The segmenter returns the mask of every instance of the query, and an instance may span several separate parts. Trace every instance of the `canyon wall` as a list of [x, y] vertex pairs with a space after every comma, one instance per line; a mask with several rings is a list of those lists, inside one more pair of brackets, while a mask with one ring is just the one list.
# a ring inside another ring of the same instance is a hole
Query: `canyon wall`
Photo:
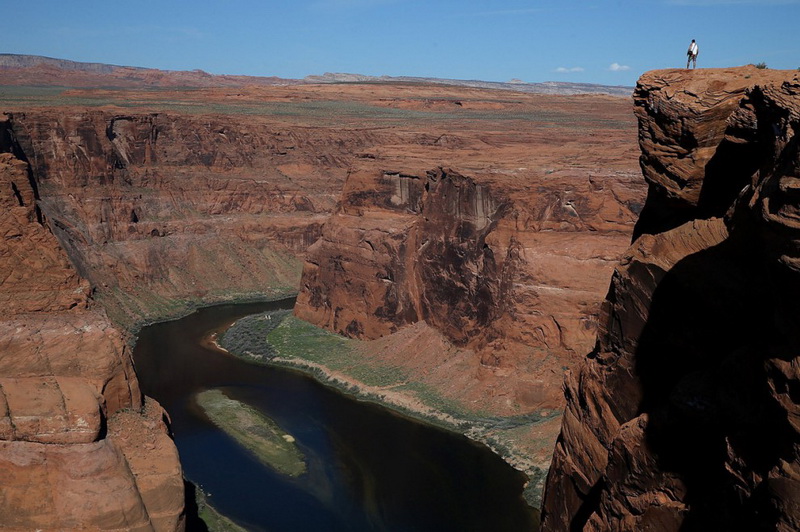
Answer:
[[177, 301], [212, 301], [236, 298], [289, 295], [296, 290], [301, 266], [298, 257], [318, 238], [320, 226], [334, 205], [348, 164], [335, 159], [349, 157], [363, 139], [346, 136], [333, 140], [318, 132], [305, 130], [276, 130], [253, 121], [147, 113], [127, 115], [88, 110], [13, 113], [7, 125], [22, 157], [29, 161], [40, 192], [39, 208], [49, 220], [79, 272], [97, 288], [97, 296], [119, 322], [144, 321], [168, 314]]
[[[470, 384], [448, 393], [454, 398], [505, 415], [560, 408], [563, 404], [561, 385], [563, 370], [590, 349], [596, 333], [597, 315], [613, 266], [630, 243], [630, 234], [644, 200], [641, 179], [630, 170], [635, 160], [626, 149], [624, 134], [604, 123], [580, 124], [577, 116], [574, 122], [531, 126], [526, 144], [519, 140], [506, 153], [496, 148], [511, 132], [484, 134], [475, 139], [468, 133], [440, 137], [434, 141], [465, 157], [450, 166], [435, 166], [435, 157], [386, 159], [348, 174], [339, 206], [323, 228], [321, 238], [308, 251], [295, 312], [300, 318], [360, 340], [391, 336], [409, 325], [423, 322], [458, 348], [471, 351], [474, 362], [468, 369]], [[421, 378], [431, 378], [439, 389], [449, 387], [446, 382], [441, 352], [418, 353], [414, 361], [430, 369]], [[474, 153], [497, 157], [491, 163], [473, 164]], [[587, 145], [584, 134], [606, 134], [605, 140]], [[573, 113], [585, 102], [573, 100]]]
[[[3, 310], [0, 322], [0, 479], [0, 522], [6, 530], [68, 529], [143, 530], [174, 530], [184, 528], [183, 480], [177, 452], [168, 433], [165, 412], [155, 402], [142, 398], [123, 333], [114, 327], [103, 312], [92, 303], [90, 284], [78, 274], [51, 231], [51, 222], [40, 208], [38, 190], [27, 163], [8, 152], [0, 153], [0, 272], [0, 304]], [[6, 123], [0, 123], [0, 137], [9, 135]]]
[[637, 228], [638, 236], [613, 275], [595, 348], [565, 380], [567, 407], [547, 482], [543, 511], [543, 530], [791, 530], [800, 529], [800, 358], [800, 307], [798, 301], [800, 266], [800, 194], [800, 78], [796, 72], [743, 69], [650, 72], [640, 79], [634, 97], [639, 127], [642, 169], [651, 189]]
[[5, 479], [0, 487], [0, 521], [6, 529], [180, 530], [185, 526], [183, 478], [177, 452], [168, 432], [167, 414], [151, 399], [143, 397], [132, 365], [129, 333], [120, 328], [181, 313], [192, 302], [289, 295], [297, 289], [302, 253], [318, 236], [321, 223], [334, 206], [345, 173], [341, 159], [358, 151], [358, 135], [333, 139], [319, 132], [259, 126], [250, 120], [166, 116], [151, 112], [136, 114], [59, 108], [9, 113], [0, 123], [0, 188], [3, 202], [0, 295], [3, 312], [0, 330], [0, 471]]
[[183, 528], [184, 488], [180, 464], [161, 407], [140, 393], [131, 360], [129, 337], [109, 320], [126, 326], [176, 314], [189, 302], [286, 295], [296, 291], [300, 270], [299, 256], [318, 236], [320, 224], [333, 207], [344, 176], [335, 157], [357, 151], [359, 139], [332, 139], [311, 131], [268, 128], [238, 121], [144, 113], [124, 115], [95, 110], [58, 108], [11, 113], [0, 124], [0, 162], [4, 207], [0, 301], [4, 307], [0, 351], [0, 413], [4, 413], [0, 466], [7, 474], [0, 498], [0, 523], [13, 529], [175, 530]]

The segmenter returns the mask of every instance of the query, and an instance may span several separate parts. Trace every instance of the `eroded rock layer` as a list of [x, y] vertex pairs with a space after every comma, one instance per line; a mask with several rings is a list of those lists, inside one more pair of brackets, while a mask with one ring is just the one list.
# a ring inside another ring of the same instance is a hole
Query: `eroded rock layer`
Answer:
[[[315, 158], [331, 154], [325, 144], [331, 141], [313, 132], [271, 130], [231, 120], [169, 116], [153, 113], [126, 115], [105, 112], [54, 110], [13, 114], [9, 124], [17, 148], [31, 164], [32, 174], [39, 186], [39, 208], [47, 216], [81, 274], [97, 287], [99, 295], [119, 320], [141, 320], [166, 314], [171, 301], [227, 299], [234, 296], [291, 293], [295, 288], [299, 273], [298, 256], [317, 238], [323, 218], [332, 208], [345, 171], [332, 165], [321, 167]], [[356, 151], [360, 139], [346, 138], [335, 152]]]
[[605, 306], [596, 348], [566, 380], [567, 407], [546, 487], [542, 524], [544, 530], [793, 530], [800, 528], [800, 382], [799, 232], [800, 189], [800, 80], [797, 73], [760, 71], [752, 67], [728, 70], [651, 72], [642, 77], [636, 91], [643, 170], [652, 187], [640, 223], [642, 232], [615, 271]]
[[[42, 213], [37, 187], [27, 163], [8, 153], [0, 153], [0, 235], [0, 273], [0, 303], [3, 309], [0, 325], [0, 479], [0, 522], [5, 530], [179, 530], [184, 527], [183, 480], [175, 446], [168, 434], [164, 410], [150, 400], [144, 404], [123, 334], [93, 305], [88, 282], [79, 275], [51, 231], [50, 220]], [[111, 430], [120, 424], [120, 415], [130, 420], [127, 431], [154, 442], [153, 448], [130, 445], [126, 430]], [[155, 448], [161, 450], [157, 460], [153, 460]]]

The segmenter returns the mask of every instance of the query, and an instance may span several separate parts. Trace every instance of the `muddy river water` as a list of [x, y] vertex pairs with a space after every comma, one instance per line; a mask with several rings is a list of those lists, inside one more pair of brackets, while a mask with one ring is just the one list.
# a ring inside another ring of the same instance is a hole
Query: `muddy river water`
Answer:
[[[167, 409], [186, 477], [209, 494], [212, 505], [248, 530], [321, 532], [350, 531], [534, 531], [535, 515], [520, 498], [525, 478], [487, 449], [459, 435], [407, 419], [377, 405], [362, 402], [331, 389], [298, 372], [281, 368], [252, 365], [216, 349], [206, 341], [209, 335], [247, 314], [292, 307], [294, 300], [208, 307], [180, 320], [151, 325], [141, 330], [133, 355], [143, 392], [159, 401]], [[228, 395], [261, 411], [294, 437], [306, 457], [308, 470], [298, 478], [287, 477], [263, 465], [207, 419], [195, 403], [195, 394], [206, 389], [221, 389]]]

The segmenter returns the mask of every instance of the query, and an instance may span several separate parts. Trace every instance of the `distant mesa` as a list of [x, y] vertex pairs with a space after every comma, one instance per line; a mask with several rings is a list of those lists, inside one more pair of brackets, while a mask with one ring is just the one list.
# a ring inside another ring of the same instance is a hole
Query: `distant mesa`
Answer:
[[326, 73], [322, 75], [313, 75], [305, 77], [303, 81], [310, 83], [404, 83], [437, 84], [485, 89], [510, 90], [529, 93], [570, 95], [581, 94], [606, 94], [617, 96], [631, 97], [634, 87], [624, 86], [613, 86], [584, 83], [557, 82], [527, 83], [515, 78], [507, 82], [501, 82], [474, 80], [463, 80], [440, 78], [404, 76], [373, 76], [345, 73]]
[[301, 80], [268, 76], [216, 75], [197, 69], [189, 71], [175, 71], [74, 61], [40, 56], [12, 54], [0, 54], [0, 85], [51, 85], [80, 87], [105, 86], [129, 88], [142, 87], [215, 87], [257, 85], [282, 85], [340, 83], [402, 83], [435, 84], [499, 90], [511, 90], [530, 93], [567, 95], [580, 94], [605, 94], [630, 97], [634, 87], [561, 82], [528, 83], [515, 78], [507, 82], [447, 79], [427, 77], [399, 76], [376, 76], [348, 73], [326, 73], [322, 75], [310, 75]]
[[190, 87], [195, 88], [227, 87], [251, 85], [263, 86], [299, 84], [303, 81], [273, 77], [265, 77], [230, 75], [214, 75], [199, 69], [188, 71], [175, 71], [95, 63], [78, 62], [69, 60], [30, 55], [0, 54], [0, 85], [16, 85], [90, 87], [115, 87], [122, 88], [161, 87]]
[[0, 68], [30, 68], [40, 66], [46, 66], [58, 68], [64, 70], [68, 70], [108, 74], [121, 67], [115, 65], [96, 63], [78, 62], [41, 56], [9, 54], [5, 53], [0, 55]]

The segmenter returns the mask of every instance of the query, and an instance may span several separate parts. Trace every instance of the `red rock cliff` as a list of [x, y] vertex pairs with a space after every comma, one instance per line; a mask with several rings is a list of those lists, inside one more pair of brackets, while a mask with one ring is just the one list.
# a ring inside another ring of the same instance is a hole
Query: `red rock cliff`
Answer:
[[[483, 407], [506, 412], [557, 408], [563, 405], [560, 390], [563, 368], [592, 347], [596, 318], [612, 266], [628, 245], [633, 223], [644, 199], [640, 182], [629, 170], [633, 161], [624, 133], [601, 121], [583, 125], [582, 117], [601, 114], [591, 100], [572, 99], [570, 115], [557, 124], [544, 121], [524, 124], [528, 128], [511, 141], [516, 132], [475, 132], [464, 122], [458, 136], [440, 136], [435, 144], [447, 142], [461, 159], [459, 166], [434, 166], [435, 159], [445, 151], [428, 149], [420, 161], [409, 156], [378, 161], [348, 175], [339, 207], [323, 229], [321, 239], [309, 249], [295, 312], [299, 317], [349, 336], [370, 339], [393, 334], [404, 327], [422, 321], [445, 336], [452, 344], [473, 351], [476, 363], [469, 376], [472, 384], [461, 390], [459, 400], [480, 401]], [[435, 369], [443, 366], [440, 352], [424, 354]], [[584, 140], [591, 131], [604, 139], [588, 146]], [[558, 107], [555, 100], [541, 104]]]
[[11, 118], [12, 131], [39, 185], [39, 204], [81, 274], [97, 288], [98, 296], [120, 321], [163, 317], [178, 300], [217, 300], [235, 297], [289, 294], [296, 290], [300, 269], [299, 256], [318, 237], [320, 225], [333, 207], [345, 171], [336, 165], [335, 157], [358, 151], [358, 137], [334, 141], [317, 131], [266, 126], [255, 119], [176, 116], [154, 113], [124, 115], [99, 111], [53, 109], [15, 113]]
[[[88, 282], [77, 273], [51, 231], [51, 222], [42, 212], [37, 188], [28, 164], [7, 151], [0, 154], [0, 273], [0, 303], [3, 309], [0, 324], [0, 520], [5, 530], [73, 530], [77, 529], [128, 530], [178, 530], [183, 528], [183, 480], [176, 450], [167, 430], [164, 411], [150, 399], [144, 403], [123, 336], [92, 303]], [[0, 152], [15, 149], [9, 122], [0, 122]], [[147, 440], [148, 448], [137, 444]]]
[[730, 70], [656, 71], [642, 76], [635, 93], [644, 174], [652, 186], [639, 226], [641, 234], [616, 269], [606, 301], [596, 348], [566, 380], [567, 407], [546, 486], [542, 530], [796, 530], [800, 528], [800, 357], [799, 255], [800, 83], [797, 72], [769, 72], [750, 67]]

